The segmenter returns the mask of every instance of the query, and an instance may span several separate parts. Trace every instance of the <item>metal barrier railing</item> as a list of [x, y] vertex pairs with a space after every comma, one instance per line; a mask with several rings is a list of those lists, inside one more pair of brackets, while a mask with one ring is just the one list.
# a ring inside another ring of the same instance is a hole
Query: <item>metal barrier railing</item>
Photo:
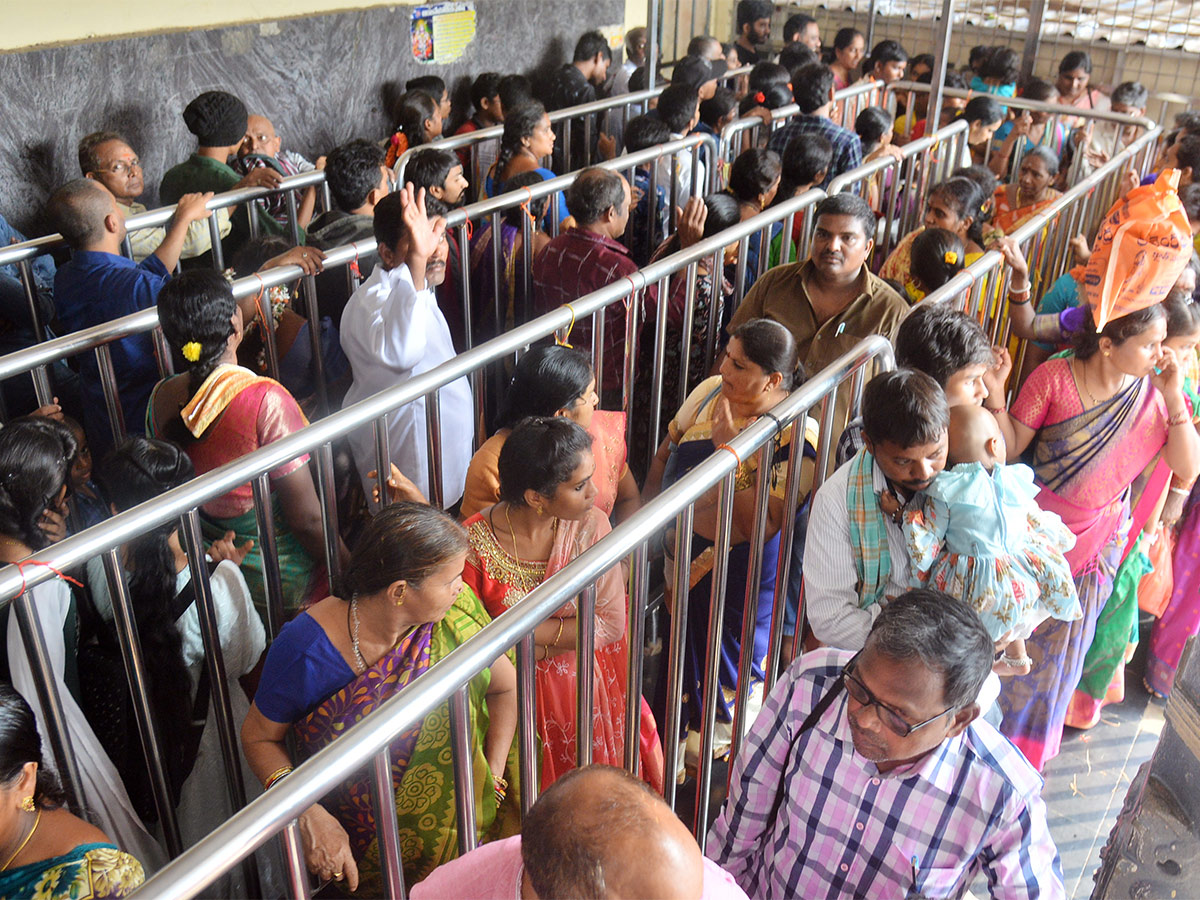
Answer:
[[[240, 486], [251, 483], [266, 585], [269, 630], [275, 634], [283, 621], [284, 606], [272, 523], [269, 472], [304, 454], [316, 453], [327, 570], [336, 572], [337, 513], [332, 491], [332, 441], [358, 428], [374, 427], [377, 470], [387, 477], [386, 416], [394, 409], [423, 398], [436, 398], [426, 405], [429, 434], [440, 444], [436, 396], [440, 388], [587, 318], [593, 318], [593, 358], [596, 371], [603, 371], [603, 319], [607, 306], [638, 298], [654, 284], [664, 296], [673, 275], [687, 279], [689, 299], [694, 290], [699, 260], [714, 259], [713, 276], [719, 280], [724, 246], [811, 205], [825, 195], [815, 190], [638, 271], [630, 277], [529, 322], [404, 383], [337, 412], [232, 463], [209, 472], [172, 491], [58, 543], [39, 553], [40, 566], [0, 568], [0, 608], [15, 600], [17, 620], [34, 666], [32, 674], [48, 720], [45, 726], [55, 762], [74, 807], [78, 809], [79, 786], [64, 719], [45, 649], [44, 629], [29, 591], [60, 573], [98, 556], [104, 560], [118, 621], [129, 627], [120, 629], [122, 653], [131, 682], [138, 722], [145, 737], [158, 734], [143, 678], [135, 674], [144, 672], [124, 572], [114, 551], [123, 544], [168, 521], [183, 517], [186, 526], [182, 531], [201, 608], [208, 608], [210, 595], [199, 529], [199, 506]], [[658, 442], [666, 328], [666, 304], [660, 304], [655, 319], [651, 441]], [[151, 781], [169, 850], [178, 850], [164, 772], [153, 741], [145, 753], [153, 772]], [[622, 401], [627, 412], [632, 408], [631, 381], [638, 355], [638, 303], [629, 303], [636, 312], [628, 317], [624, 362], [627, 385]], [[209, 615], [200, 616], [211, 684], [224, 684], [219, 640]], [[227, 763], [237, 759], [236, 732], [227, 704], [219, 698], [212, 706], [218, 718]], [[687, 383], [687, 348], [693, 321], [690, 300], [684, 326], [683, 382]], [[441, 484], [440, 461], [431, 454], [430, 484]], [[133, 317], [145, 328], [153, 327], [150, 310]], [[710, 317], [708, 343], [712, 346], [720, 320]], [[294, 270], [264, 273], [282, 281], [296, 276]], [[354, 244], [334, 252], [351, 259], [357, 249]], [[110, 332], [131, 330], [126, 319], [121, 329], [104, 325]], [[44, 352], [40, 347], [22, 353]]]
[[[634, 591], [628, 606], [631, 645], [646, 605], [650, 543], [666, 525], [676, 524], [680, 560], [690, 558], [691, 526], [696, 501], [716, 488], [720, 494], [715, 544], [717, 549], [708, 630], [710, 645], [722, 627], [725, 570], [732, 541], [736, 461], [756, 456], [761, 472], [773, 465], [774, 439], [788, 426], [803, 430], [806, 414], [819, 406], [825, 419], [832, 411], [831, 396], [848, 380], [860, 396], [867, 366], [877, 361], [891, 366], [891, 347], [883, 337], [866, 339], [811, 379], [728, 443], [731, 453], [715, 453], [477, 634], [440, 661], [426, 675], [383, 704], [302, 765], [280, 786], [255, 800], [146, 883], [139, 893], [162, 898], [198, 897], [208, 885], [277, 834], [293, 834], [284, 844], [294, 892], [309, 895], [304, 859], [294, 834], [296, 816], [368, 763], [389, 775], [380, 793], [391, 797], [389, 745], [395, 735], [417, 724], [444, 702], [463, 710], [467, 682], [511, 647], [517, 647], [520, 722], [519, 735], [522, 774], [534, 772], [533, 630], [567, 600], [593, 591], [596, 578], [632, 555]], [[710, 655], [706, 676], [706, 700], [694, 830], [703, 848], [712, 772], [711, 753], [719, 655]], [[638, 766], [636, 734], [639, 711], [640, 653], [630, 653], [626, 722], [625, 766], [636, 774]], [[392, 896], [404, 897], [400, 847], [394, 829], [379, 827], [380, 856]], [[766, 541], [767, 491], [757, 492], [750, 558], [761, 554]], [[475, 845], [474, 806], [460, 802], [458, 829], [461, 853]], [[679, 605], [673, 629], [681, 639], [687, 616], [687, 567], [679, 567], [677, 578]], [[453, 759], [456, 789], [471, 789], [470, 759], [456, 746]], [[583, 763], [590, 748], [591, 715], [578, 719], [578, 744]], [[799, 465], [790, 465], [787, 487], [793, 519], [800, 486]], [[578, 647], [591, 647], [593, 618], [580, 615]], [[677, 689], [682, 679], [682, 658], [675, 643], [668, 674]], [[535, 778], [522, 778], [522, 805], [526, 809], [536, 797]], [[588, 653], [579, 653], [579, 683], [590, 681], [593, 659]], [[743, 646], [752, 646], [755, 620], [750, 615], [743, 619]], [[669, 802], [675, 801], [670, 778], [674, 741], [667, 739]], [[375, 820], [395, 814], [385, 798]], [[741, 677], [739, 710], [744, 709], [747, 678]], [[828, 457], [833, 437], [823, 434], [820, 444]], [[733, 726], [735, 735], [743, 733], [749, 722], [739, 721]], [[783, 625], [777, 605], [772, 629]], [[743, 653], [743, 677], [749, 654]]]

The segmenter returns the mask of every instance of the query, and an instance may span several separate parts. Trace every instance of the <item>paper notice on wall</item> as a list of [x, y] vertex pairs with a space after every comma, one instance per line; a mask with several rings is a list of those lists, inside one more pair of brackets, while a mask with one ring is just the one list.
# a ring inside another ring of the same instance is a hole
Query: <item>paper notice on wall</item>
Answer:
[[465, 48], [474, 38], [476, 31], [476, 19], [475, 4], [470, 0], [455, 0], [455, 2], [446, 2], [413, 8], [411, 20], [412, 55], [419, 63], [444, 64], [452, 62], [460, 58]]

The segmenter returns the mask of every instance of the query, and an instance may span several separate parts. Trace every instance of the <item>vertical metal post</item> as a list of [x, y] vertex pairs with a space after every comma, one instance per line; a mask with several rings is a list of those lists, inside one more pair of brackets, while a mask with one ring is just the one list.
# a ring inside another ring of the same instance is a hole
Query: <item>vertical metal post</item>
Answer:
[[1036, 64], [1041, 42], [1041, 31], [1044, 19], [1046, 0], [1030, 0], [1029, 7], [1029, 22], [1025, 31], [1024, 44], [1020, 73], [1020, 82], [1025, 82], [1032, 74]]
[[340, 584], [340, 534], [338, 523], [336, 489], [333, 471], [332, 443], [326, 442], [319, 447], [316, 452], [317, 485], [321, 508], [327, 570], [331, 593], [336, 593]]
[[[210, 234], [211, 252], [213, 268], [220, 272], [225, 269], [218, 216], [215, 209], [213, 214], [207, 218]], [[249, 222], [254, 222], [255, 212], [252, 204], [246, 204], [245, 209]], [[236, 214], [234, 208], [230, 208], [229, 213], [231, 217]]]
[[298, 215], [298, 206], [295, 189], [288, 189], [284, 191], [293, 243], [298, 246], [303, 243], [303, 237]]
[[157, 327], [152, 330], [151, 335], [161, 378], [167, 378], [174, 374], [174, 369], [171, 352], [161, 329]]
[[385, 748], [373, 757], [371, 784], [376, 815], [376, 827], [380, 858], [387, 888], [387, 896], [401, 900], [405, 900], [407, 895], [403, 872], [394, 788], [389, 750]]
[[595, 647], [594, 634], [594, 618], [596, 598], [596, 588], [593, 582], [584, 588], [579, 597], [577, 606], [576, 681], [576, 701], [577, 765], [581, 768], [592, 763]]
[[389, 504], [388, 496], [387, 481], [390, 475], [391, 458], [390, 453], [390, 438], [388, 430], [388, 416], [383, 416], [372, 422], [376, 461], [376, 482], [379, 492], [379, 508]]
[[308, 321], [312, 358], [310, 371], [315, 386], [318, 405], [318, 417], [329, 413], [328, 395], [322, 355], [320, 317], [315, 276], [303, 277], [302, 288], [306, 317]]
[[159, 732], [154, 711], [147, 694], [147, 675], [141, 651], [136, 619], [133, 613], [132, 601], [117, 549], [112, 549], [103, 553], [103, 562], [108, 583], [117, 636], [123, 659], [127, 680], [132, 696], [134, 711], [148, 772], [155, 806], [169, 854], [172, 858], [182, 853], [182, 842], [176, 818], [175, 806], [160, 748]]
[[680, 750], [682, 681], [687, 634], [687, 618], [689, 610], [690, 568], [693, 524], [695, 504], [690, 504], [677, 515], [675, 530], [675, 568], [672, 589], [674, 601], [671, 616], [671, 636], [666, 670], [663, 674], [667, 679], [667, 704], [663, 734], [665, 771], [664, 786], [664, 800], [674, 809], [677, 782], [678, 756]]
[[302, 847], [302, 843], [297, 820], [293, 820], [281, 834], [287, 878], [291, 896], [300, 900], [308, 900], [311, 896], [311, 886]]
[[111, 429], [115, 446], [119, 446], [124, 440], [126, 433], [123, 412], [119, 397], [119, 390], [112, 361], [110, 344], [103, 344], [95, 348], [95, 352], [106, 409], [109, 416]]
[[656, 86], [657, 62], [659, 58], [661, 25], [660, 20], [660, 0], [648, 0], [647, 23], [646, 89], [652, 89]]
[[277, 635], [287, 619], [276, 546], [276, 534], [268, 473], [263, 473], [252, 481], [255, 513], [264, 584], [266, 592], [267, 630], [272, 639]]
[[537, 765], [536, 702], [536, 648], [532, 632], [517, 643], [517, 673], [519, 766], [522, 814], [526, 813], [537, 799], [539, 787]]
[[933, 52], [935, 63], [931, 78], [929, 104], [927, 110], [927, 122], [934, 126], [927, 129], [930, 134], [934, 133], [940, 120], [945, 75], [950, 63], [950, 46], [952, 30], [952, 14], [956, 0], [943, 0], [940, 18], [938, 25], [938, 37]]
[[429, 500], [435, 508], [445, 508], [443, 487], [442, 440], [440, 418], [440, 391], [435, 389], [431, 394], [424, 395], [424, 404], [426, 417], [427, 461], [429, 484]]
[[632, 590], [627, 607], [628, 619], [628, 681], [627, 685], [624, 760], [624, 767], [634, 775], [639, 775], [641, 706], [641, 686], [643, 670], [645, 619], [649, 581], [649, 559], [647, 542], [642, 542], [633, 553]]
[[449, 708], [459, 849], [460, 855], [464, 855], [475, 848], [477, 841], [476, 833], [475, 800], [473, 769], [472, 726], [469, 702], [469, 683], [455, 691], [448, 700]]

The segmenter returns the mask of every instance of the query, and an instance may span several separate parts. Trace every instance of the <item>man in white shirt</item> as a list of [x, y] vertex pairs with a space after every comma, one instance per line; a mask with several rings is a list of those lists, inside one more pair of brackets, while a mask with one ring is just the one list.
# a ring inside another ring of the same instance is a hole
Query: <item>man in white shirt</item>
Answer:
[[[414, 193], [411, 183], [401, 191], [385, 196], [374, 207], [374, 228], [379, 260], [369, 278], [353, 293], [343, 312], [340, 335], [342, 347], [351, 364], [354, 379], [343, 403], [346, 407], [434, 368], [456, 356], [449, 330], [432, 289], [444, 279], [448, 252], [444, 220], [427, 218], [424, 191]], [[468, 380], [463, 376], [438, 391], [441, 432], [441, 502], [448, 508], [462, 497], [467, 466], [473, 451], [474, 403]], [[432, 501], [424, 397], [398, 408], [387, 415], [390, 460]], [[365, 476], [377, 467], [373, 429], [368, 427], [350, 434], [350, 443], [366, 495], [370, 497], [373, 481]]]

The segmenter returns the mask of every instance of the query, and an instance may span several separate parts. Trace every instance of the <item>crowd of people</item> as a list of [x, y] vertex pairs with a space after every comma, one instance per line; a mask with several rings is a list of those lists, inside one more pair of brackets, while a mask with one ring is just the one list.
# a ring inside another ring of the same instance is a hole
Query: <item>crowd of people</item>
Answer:
[[[885, 199], [899, 174], [824, 198], [786, 234], [782, 221], [603, 311], [603, 365], [593, 365], [590, 321], [513, 361], [487, 409], [464, 376], [335, 445], [339, 533], [327, 534], [319, 482], [306, 454], [201, 506], [213, 616], [202, 615], [181, 520], [150, 529], [108, 556], [32, 587], [9, 605], [35, 604], [49, 653], [54, 716], [19, 615], [9, 615], [0, 714], [0, 896], [123, 896], [163, 863], [167, 816], [190, 847], [232, 813], [203, 632], [215, 626], [250, 796], [270, 789], [736, 437], [812, 376], [872, 334], [893, 342], [898, 369], [871, 374], [856, 416], [848, 388], [834, 395], [830, 436], [808, 417], [779, 430], [769, 470], [736, 460], [729, 554], [716, 557], [723, 499], [717, 487], [695, 501], [687, 560], [673, 527], [652, 543], [670, 617], [684, 615], [681, 697], [628, 682], [627, 571], [617, 565], [594, 582], [593, 659], [578, 660], [579, 600], [564, 604], [534, 630], [538, 803], [521, 815], [515, 657], [504, 653], [469, 683], [470, 735], [455, 735], [446, 704], [391, 742], [394, 803], [406, 882], [417, 896], [959, 896], [984, 874], [994, 896], [1062, 896], [1062, 872], [1041, 797], [1041, 773], [1071, 728], [1088, 729], [1122, 692], [1141, 575], [1172, 570], [1151, 636], [1146, 688], [1167, 696], [1185, 641], [1200, 629], [1196, 535], [1200, 533], [1200, 322], [1193, 241], [1200, 230], [1200, 117], [1180, 115], [1144, 185], [1134, 173], [1114, 213], [1133, 227], [1169, 218], [1175, 247], [1114, 301], [1097, 288], [1114, 243], [1104, 231], [1072, 241], [1078, 267], [1038, 285], [1012, 232], [1056, 202], [1072, 178], [1109, 163], [1142, 129], [1088, 119], [1088, 109], [1145, 114], [1142, 85], [1095, 86], [1086, 52], [1068, 53], [1053, 80], [1024, 79], [1011, 48], [973, 48], [966, 73], [950, 70], [936, 121], [921, 90], [866, 105], [847, 128], [838, 89], [931, 80], [935, 60], [843, 28], [826, 47], [815, 19], [792, 15], [771, 59], [772, 3], [741, 0], [733, 43], [697, 35], [657, 99], [627, 119], [606, 114], [566, 134], [547, 113], [640, 88], [652, 66], [645, 28], [627, 33], [621, 66], [599, 32], [586, 33], [541, 92], [522, 74], [475, 76], [468, 117], [436, 75], [409, 80], [390, 134], [351, 139], [309, 162], [230, 92], [203, 92], [182, 111], [196, 150], [162, 177], [158, 196], [176, 209], [165, 227], [128, 231], [147, 177], [129, 140], [105, 129], [79, 140], [80, 178], [56, 189], [45, 210], [71, 250], [69, 259], [38, 258], [31, 270], [47, 333], [37, 334], [17, 271], [0, 273], [8, 351], [154, 307], [174, 374], [164, 377], [151, 335], [128, 336], [50, 371], [56, 403], [39, 407], [27, 377], [3, 384], [10, 421], [0, 431], [0, 562], [27, 565], [58, 541], [307, 427], [309, 420], [430, 372], [463, 350], [672, 256], [961, 118], [968, 123], [963, 159], [924, 195], [921, 227], [874, 251], [897, 217]], [[305, 864], [334, 890], [379, 897], [386, 888], [371, 775], [364, 769], [298, 817]], [[977, 319], [928, 297], [993, 248], [1003, 254], [1013, 343], [995, 347]], [[716, 697], [713, 757], [730, 763], [729, 792], [701, 849], [658, 795], [704, 768], [705, 696]], [[798, 113], [747, 138], [728, 166], [695, 148], [622, 173], [591, 164], [792, 105]], [[330, 205], [310, 185], [290, 208], [280, 192], [212, 213], [213, 194], [322, 169]], [[158, 751], [145, 753], [117, 633], [135, 624]], [[469, 748], [479, 849], [460, 858], [452, 746]], [[481, 223], [461, 246], [444, 216], [475, 199], [523, 190], [530, 199]], [[77, 819], [41, 750], [51, 720], [65, 726], [76, 764]], [[786, 565], [784, 640], [806, 649], [765, 692], [777, 582]], [[310, 304], [294, 282], [236, 299], [230, 282], [284, 265], [312, 276]], [[577, 771], [576, 680], [593, 672], [592, 766]], [[378, 247], [371, 272], [324, 268], [327, 251], [370, 237]], [[268, 896], [285, 882], [277, 850], [252, 856]], [[456, 152], [438, 144], [454, 135], [503, 125], [503, 136]], [[814, 490], [821, 437], [835, 442], [838, 467]], [[236, 897], [252, 892], [240, 868], [213, 887]], [[1081, 111], [1022, 111], [1003, 103], [1018, 96]], [[568, 189], [535, 199], [529, 188], [572, 171]], [[439, 403], [441, 447], [427, 433], [427, 402]], [[784, 522], [789, 482], [799, 490], [796, 522]], [[714, 600], [724, 611], [715, 647], [708, 634]], [[635, 742], [639, 778], [619, 771]], [[654, 383], [655, 338], [662, 340], [662, 385]]]

